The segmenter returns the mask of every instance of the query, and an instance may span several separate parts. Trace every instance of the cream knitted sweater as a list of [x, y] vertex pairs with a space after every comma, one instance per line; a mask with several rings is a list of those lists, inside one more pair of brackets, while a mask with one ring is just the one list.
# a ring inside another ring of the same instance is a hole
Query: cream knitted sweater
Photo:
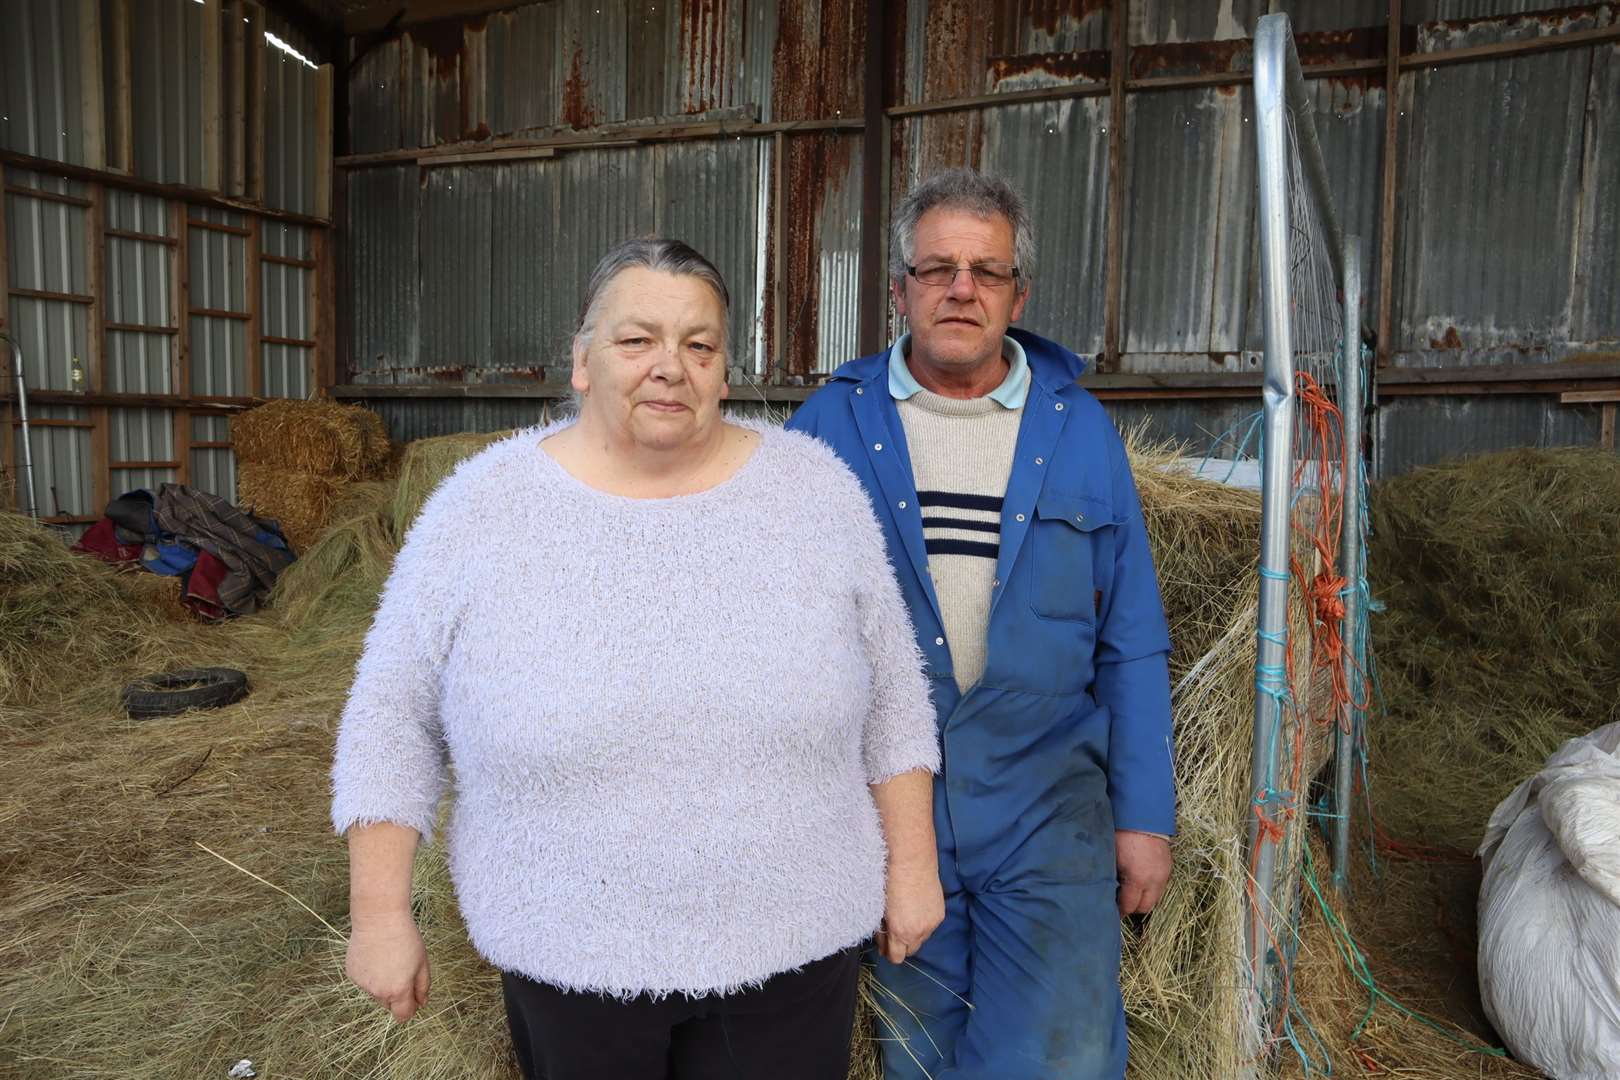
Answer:
[[612, 496], [581, 485], [538, 446], [551, 429], [523, 431], [470, 459], [433, 494], [407, 538], [385, 587], [341, 722], [333, 774], [335, 829], [390, 820], [430, 836], [450, 765], [456, 781], [448, 844], [452, 877], [473, 944], [493, 965], [565, 988], [617, 995], [722, 992], [748, 986], [865, 939], [884, 911], [884, 843], [868, 784], [917, 768], [937, 771], [940, 753], [922, 665], [872, 510], [859, 483], [827, 448], [804, 436], [768, 428], [753, 455], [729, 480], [701, 494], [649, 501]]

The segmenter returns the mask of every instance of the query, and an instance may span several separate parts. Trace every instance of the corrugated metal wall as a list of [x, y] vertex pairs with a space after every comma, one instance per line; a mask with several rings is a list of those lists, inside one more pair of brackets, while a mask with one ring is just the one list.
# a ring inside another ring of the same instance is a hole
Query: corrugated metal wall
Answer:
[[[860, 136], [789, 136], [782, 164], [788, 207], [785, 236], [774, 238], [759, 185], [772, 183], [768, 139], [743, 139], [734, 155], [716, 141], [593, 151], [515, 165], [359, 168], [350, 176], [355, 382], [501, 381], [559, 365], [583, 275], [608, 242], [645, 229], [676, 231], [716, 258], [734, 288], [737, 365], [781, 379], [824, 373], [854, 352], [860, 296]], [[1405, 72], [1396, 99], [1401, 112], [1395, 260], [1396, 364], [1426, 366], [1558, 360], [1576, 351], [1620, 349], [1620, 164], [1620, 48], [1609, 46]], [[611, 0], [557, 0], [475, 19], [417, 27], [368, 55], [351, 83], [354, 148], [381, 151], [727, 110], [765, 120], [856, 115], [865, 12], [850, 1], [680, 0], [656, 7]], [[1260, 346], [1252, 92], [1232, 85], [1134, 92], [1127, 98], [1121, 372], [1140, 374], [1253, 371]], [[1025, 189], [1041, 231], [1035, 290], [1024, 324], [1090, 354], [1103, 348], [1109, 107], [1106, 95], [908, 117], [895, 121], [895, 195], [929, 169], [962, 161], [1003, 172]], [[1107, 85], [1110, 5], [1079, 0], [1024, 0], [1016, 6], [909, 0], [898, 5], [894, 92], [900, 105], [1054, 85]], [[1128, 28], [1132, 78], [1246, 71], [1254, 22], [1269, 9], [1291, 12], [1305, 62], [1383, 59], [1386, 0], [1138, 0]], [[1365, 245], [1364, 322], [1376, 327], [1383, 139], [1388, 96], [1380, 73], [1315, 79], [1308, 86], [1342, 221]], [[1475, 443], [1446, 433], [1484, 418], [1524, 442], [1592, 441], [1596, 412], [1558, 406], [1554, 395], [1486, 401], [1405, 397], [1377, 415], [1381, 468], [1399, 470]], [[1405, 50], [1447, 49], [1614, 24], [1612, 2], [1525, 16], [1549, 6], [1520, 0], [1407, 0]], [[1117, 415], [1204, 447], [1259, 402], [1212, 399], [1113, 405]], [[784, 243], [783, 326], [775, 326], [775, 243]], [[440, 407], [412, 401], [415, 416]]]

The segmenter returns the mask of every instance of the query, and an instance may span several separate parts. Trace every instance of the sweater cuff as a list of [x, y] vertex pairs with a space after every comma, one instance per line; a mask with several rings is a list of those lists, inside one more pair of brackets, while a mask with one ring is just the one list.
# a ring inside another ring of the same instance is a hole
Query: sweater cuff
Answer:
[[868, 747], [865, 752], [865, 766], [868, 785], [880, 784], [904, 773], [921, 770], [936, 776], [940, 770], [941, 758], [937, 738], [931, 734], [928, 738], [911, 739], [879, 747]]

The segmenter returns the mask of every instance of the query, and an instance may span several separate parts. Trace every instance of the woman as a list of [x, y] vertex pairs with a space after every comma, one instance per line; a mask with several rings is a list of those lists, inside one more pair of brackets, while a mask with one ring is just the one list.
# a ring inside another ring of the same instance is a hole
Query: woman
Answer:
[[430, 968], [409, 908], [412, 855], [431, 830], [450, 761], [457, 781], [448, 850], [459, 902], [475, 948], [501, 971], [516, 1054], [525, 1077], [574, 1080], [706, 1077], [841, 1080], [847, 1068], [859, 947], [883, 922], [882, 951], [894, 963], [915, 952], [943, 915], [931, 819], [932, 775], [939, 763], [934, 721], [911, 630], [865, 493], [829, 450], [801, 435], [725, 422], [727, 292], [717, 269], [684, 243], [636, 239], [611, 250], [592, 274], [572, 350], [578, 419], [503, 440], [465, 463], [429, 499], [398, 556], [363, 651], [336, 745], [333, 818], [351, 851], [350, 977], [403, 1021], [427, 1000]]

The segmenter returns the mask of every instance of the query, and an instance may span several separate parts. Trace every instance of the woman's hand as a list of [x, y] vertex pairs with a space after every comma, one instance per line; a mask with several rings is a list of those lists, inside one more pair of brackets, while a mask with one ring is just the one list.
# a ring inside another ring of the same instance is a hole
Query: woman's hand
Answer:
[[397, 1022], [406, 1022], [427, 1002], [430, 979], [429, 963], [421, 935], [407, 910], [396, 914], [355, 917], [346, 957], [345, 972], [354, 983], [389, 1010]]
[[877, 941], [880, 953], [893, 963], [899, 964], [919, 951], [925, 941], [942, 922], [945, 914], [943, 892], [938, 876], [936, 858], [924, 858], [912, 863], [891, 865], [886, 888], [886, 906], [883, 928], [878, 932]]

